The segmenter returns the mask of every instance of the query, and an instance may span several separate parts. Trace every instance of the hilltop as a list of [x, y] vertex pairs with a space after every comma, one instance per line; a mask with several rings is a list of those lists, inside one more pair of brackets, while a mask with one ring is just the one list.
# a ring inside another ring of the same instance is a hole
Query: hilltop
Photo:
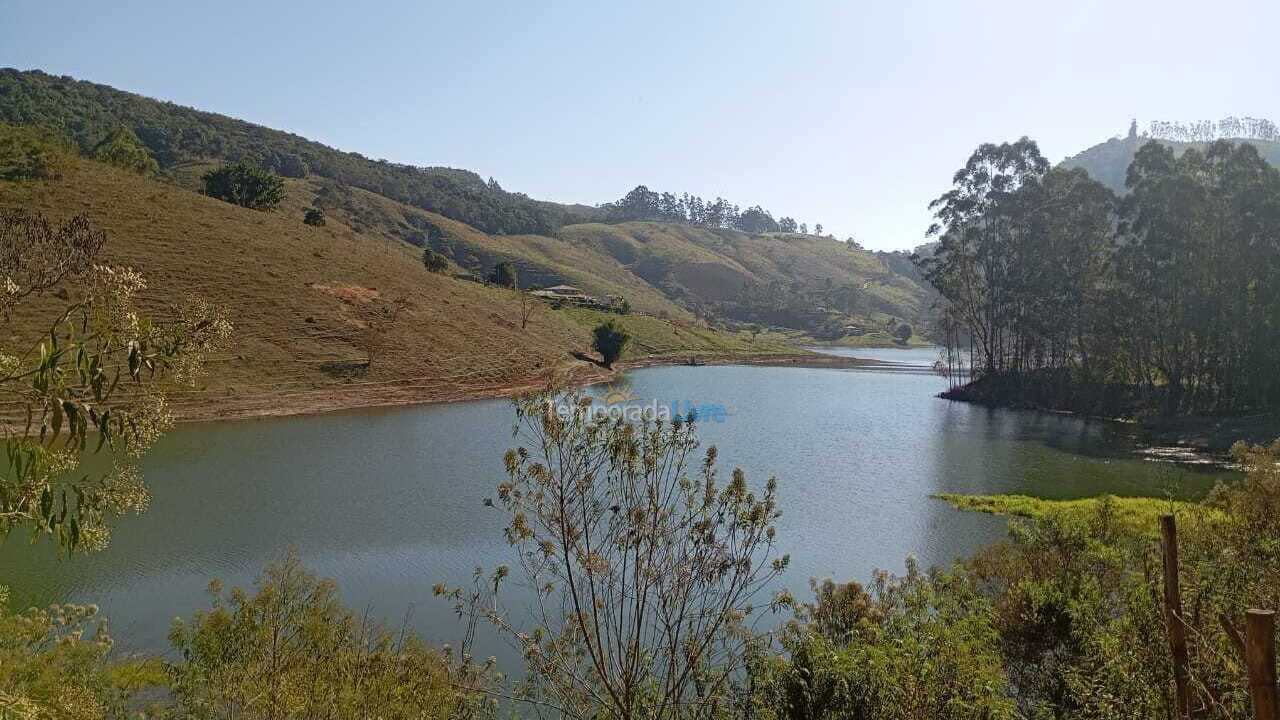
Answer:
[[430, 246], [446, 254], [455, 269], [484, 279], [500, 261], [516, 263], [523, 286], [573, 284], [593, 294], [624, 296], [635, 310], [682, 322], [700, 320], [735, 328], [754, 324], [796, 329], [819, 339], [892, 343], [892, 334], [907, 324], [916, 336], [926, 335], [933, 294], [900, 254], [872, 253], [832, 238], [792, 233], [754, 233], [668, 222], [610, 222], [607, 209], [535, 200], [463, 169], [401, 165], [335, 149], [289, 133], [83, 81], [32, 71], [0, 69], [0, 121], [52, 127], [87, 152], [118, 127], [133, 130], [158, 162], [162, 178], [191, 190], [198, 190], [200, 173], [223, 162], [247, 160], [289, 178], [293, 204], [276, 212], [301, 213], [300, 197], [313, 202], [356, 234], [403, 241], [407, 246]]
[[[1132, 133], [1124, 137], [1115, 137], [1086, 149], [1061, 161], [1065, 168], [1082, 168], [1092, 177], [1116, 192], [1126, 192], [1125, 180], [1129, 166], [1140, 147], [1153, 139]], [[1280, 168], [1280, 141], [1243, 137], [1224, 137], [1227, 141], [1253, 144], [1265, 160], [1272, 165]], [[1158, 141], [1173, 148], [1178, 155], [1190, 148], [1202, 149], [1210, 143], [1204, 140], [1184, 141], [1159, 138]]]

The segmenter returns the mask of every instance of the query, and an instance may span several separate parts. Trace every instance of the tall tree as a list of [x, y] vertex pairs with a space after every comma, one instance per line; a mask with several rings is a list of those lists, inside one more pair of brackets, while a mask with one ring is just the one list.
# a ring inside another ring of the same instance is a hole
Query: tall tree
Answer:
[[998, 372], [1021, 367], [1020, 347], [1015, 332], [1023, 311], [1012, 292], [1016, 268], [1027, 258], [1026, 223], [1028, 206], [1016, 194], [1026, 183], [1038, 181], [1050, 167], [1034, 142], [1025, 137], [1014, 143], [982, 144], [953, 178], [953, 188], [930, 204], [937, 220], [927, 234], [939, 237], [939, 247], [925, 267], [926, 276], [949, 302], [950, 308], [971, 331], [977, 344], [977, 361], [984, 372]]

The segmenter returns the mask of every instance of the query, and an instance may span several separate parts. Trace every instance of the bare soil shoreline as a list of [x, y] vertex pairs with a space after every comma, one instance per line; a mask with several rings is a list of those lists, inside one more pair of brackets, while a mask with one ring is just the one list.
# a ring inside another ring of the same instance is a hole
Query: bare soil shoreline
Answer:
[[554, 379], [559, 384], [578, 387], [612, 381], [628, 370], [657, 366], [701, 365], [744, 365], [844, 369], [892, 365], [880, 361], [797, 351], [793, 354], [755, 354], [697, 355], [691, 364], [689, 355], [666, 355], [642, 357], [616, 363], [612, 370], [584, 359], [568, 361], [553, 369], [535, 372], [511, 382], [470, 384], [437, 382], [407, 379], [361, 385], [337, 384], [331, 387], [247, 394], [174, 405], [175, 419], [181, 423], [198, 423], [313, 415], [352, 410], [424, 405], [509, 397], [543, 389]]

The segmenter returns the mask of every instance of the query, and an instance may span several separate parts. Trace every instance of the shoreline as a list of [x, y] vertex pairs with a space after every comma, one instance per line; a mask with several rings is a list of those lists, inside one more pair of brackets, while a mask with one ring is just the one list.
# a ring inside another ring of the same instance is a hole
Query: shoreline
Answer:
[[1033, 412], [1076, 417], [1085, 420], [1126, 425], [1140, 433], [1144, 442], [1157, 452], [1184, 450], [1211, 456], [1218, 462], [1229, 462], [1229, 450], [1238, 440], [1253, 444], [1268, 444], [1280, 438], [1280, 411], [1251, 412], [1232, 415], [1190, 415], [1171, 417], [1152, 416], [1144, 417], [1117, 417], [1048, 406], [1029, 401], [1007, 401], [988, 396], [979, 396], [965, 390], [966, 384], [938, 394], [937, 397], [948, 401], [970, 404], [992, 409]]
[[513, 397], [545, 388], [550, 379], [557, 376], [567, 387], [584, 387], [612, 381], [629, 370], [665, 366], [690, 366], [689, 359], [694, 358], [696, 366], [735, 365], [845, 369], [894, 366], [882, 361], [799, 351], [780, 355], [772, 353], [710, 356], [667, 355], [643, 357], [619, 362], [610, 370], [594, 362], [579, 359], [533, 373], [512, 382], [467, 387], [411, 380], [390, 381], [370, 387], [336, 385], [332, 387], [293, 391], [279, 394], [260, 393], [190, 406], [174, 403], [173, 412], [176, 424], [192, 424], [320, 415], [345, 411], [428, 405]]

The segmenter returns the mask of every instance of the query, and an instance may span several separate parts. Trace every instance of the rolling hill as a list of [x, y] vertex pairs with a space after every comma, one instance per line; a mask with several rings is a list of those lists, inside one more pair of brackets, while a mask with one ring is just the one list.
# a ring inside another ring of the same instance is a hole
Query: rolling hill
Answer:
[[[285, 202], [274, 212], [253, 211], [198, 194], [166, 179], [149, 179], [88, 159], [69, 158], [57, 179], [0, 183], [0, 208], [24, 208], [60, 221], [83, 212], [108, 235], [104, 261], [141, 270], [148, 283], [142, 306], [162, 316], [170, 301], [192, 292], [224, 307], [236, 329], [235, 353], [212, 359], [210, 376], [195, 388], [174, 388], [169, 398], [180, 416], [190, 419], [278, 414], [495, 395], [541, 383], [548, 370], [602, 375], [592, 364], [578, 359], [590, 349], [590, 328], [604, 317], [601, 313], [540, 308], [521, 329], [518, 295], [512, 291], [426, 271], [418, 249], [393, 236], [351, 230], [341, 217], [331, 217], [323, 228], [302, 224], [301, 213], [318, 191], [315, 180], [289, 179]], [[651, 316], [619, 317], [636, 338], [628, 358], [785, 354], [797, 352], [775, 335], [759, 336], [680, 326]], [[360, 344], [363, 311], [372, 303], [404, 297], [408, 304], [373, 363], [369, 364]], [[13, 348], [45, 331], [58, 300], [49, 298], [25, 305], [1, 328], [0, 345]]]
[[464, 170], [405, 166], [334, 149], [292, 134], [86, 82], [39, 72], [0, 69], [0, 120], [53, 128], [85, 152], [121, 126], [134, 131], [158, 162], [162, 178], [190, 190], [199, 190], [201, 173], [226, 161], [249, 160], [289, 178], [290, 203], [276, 212], [296, 212], [313, 202], [356, 234], [399, 239], [409, 246], [433, 245], [463, 271], [484, 278], [504, 259], [519, 267], [522, 286], [573, 284], [592, 294], [623, 296], [637, 311], [684, 320], [695, 318], [796, 328], [821, 339], [837, 339], [849, 333], [889, 342], [889, 332], [904, 322], [925, 333], [932, 294], [911, 267], [892, 254], [872, 253], [834, 239], [792, 234], [751, 235], [733, 230], [654, 222], [600, 223], [606, 214], [598, 208], [534, 200]]

